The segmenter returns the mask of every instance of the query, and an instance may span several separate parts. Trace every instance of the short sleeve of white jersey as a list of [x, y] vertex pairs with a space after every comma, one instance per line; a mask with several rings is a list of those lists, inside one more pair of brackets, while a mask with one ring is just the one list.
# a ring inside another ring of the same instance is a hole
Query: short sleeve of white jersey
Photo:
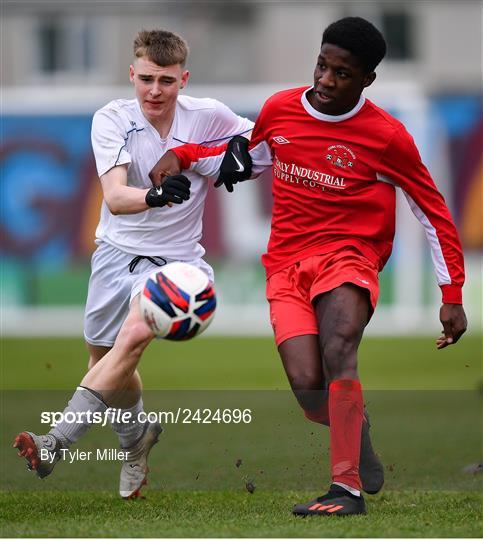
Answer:
[[122, 125], [120, 121], [119, 116], [115, 114], [114, 109], [108, 109], [104, 108], [99, 110], [95, 113], [93, 118], [91, 136], [92, 146], [95, 158], [97, 170], [99, 177], [106, 173], [115, 166], [132, 163], [131, 155], [126, 151], [126, 130]]
[[209, 122], [207, 122], [205, 134], [205, 139], [202, 143], [210, 146], [222, 144], [229, 141], [233, 137], [237, 135], [249, 136], [254, 124], [251, 120], [237, 115], [232, 110], [222, 103], [216, 100], [211, 100], [215, 106]]

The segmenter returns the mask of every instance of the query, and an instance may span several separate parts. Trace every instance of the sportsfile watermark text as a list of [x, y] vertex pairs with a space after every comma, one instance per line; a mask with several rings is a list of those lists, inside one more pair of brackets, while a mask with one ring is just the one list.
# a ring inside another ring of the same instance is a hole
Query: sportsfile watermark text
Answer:
[[[130, 452], [112, 448], [106, 449], [98, 449], [95, 451], [84, 451], [77, 449], [73, 451], [65, 448], [60, 448], [58, 452], [61, 459], [71, 464], [77, 461], [89, 461], [93, 460], [100, 461], [124, 461], [128, 459]], [[40, 459], [51, 464], [54, 464], [58, 458], [57, 453], [43, 448], [40, 451]]]
[[156, 411], [146, 412], [142, 411], [135, 415], [129, 411], [113, 408], [109, 408], [102, 412], [100, 411], [95, 412], [91, 411], [74, 412], [46, 411], [41, 412], [41, 423], [53, 427], [62, 422], [70, 424], [94, 424], [103, 427], [111, 423], [126, 424], [157, 422], [164, 424], [247, 424], [252, 422], [252, 409], [226, 408], [221, 409], [199, 408], [194, 409], [180, 407], [170, 411]]

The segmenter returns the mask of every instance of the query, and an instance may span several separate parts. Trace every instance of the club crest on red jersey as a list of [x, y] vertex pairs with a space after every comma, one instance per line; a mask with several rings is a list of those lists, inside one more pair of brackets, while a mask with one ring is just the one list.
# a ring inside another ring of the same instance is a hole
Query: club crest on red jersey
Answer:
[[326, 159], [334, 165], [341, 168], [353, 168], [355, 163], [356, 157], [354, 153], [351, 149], [346, 146], [342, 145], [330, 145], [327, 150]]

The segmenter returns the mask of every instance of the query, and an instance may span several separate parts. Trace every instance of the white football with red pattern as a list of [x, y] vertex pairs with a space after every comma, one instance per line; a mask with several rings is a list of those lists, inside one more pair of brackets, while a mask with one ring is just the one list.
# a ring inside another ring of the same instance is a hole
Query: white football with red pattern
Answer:
[[140, 307], [142, 316], [156, 336], [170, 340], [179, 341], [190, 339], [202, 333], [209, 325], [213, 319], [216, 307], [216, 295], [213, 285], [206, 274], [195, 266], [182, 262], [174, 262], [166, 265], [152, 273], [147, 280], [140, 297]]

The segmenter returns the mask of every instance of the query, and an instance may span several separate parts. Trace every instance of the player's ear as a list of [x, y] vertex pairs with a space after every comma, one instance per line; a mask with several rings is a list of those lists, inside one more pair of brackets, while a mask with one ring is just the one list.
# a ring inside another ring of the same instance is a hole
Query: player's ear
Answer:
[[134, 77], [135, 73], [134, 70], [134, 66], [131, 64], [129, 68], [129, 74], [130, 82], [133, 83], [134, 81]]
[[376, 78], [376, 74], [375, 72], [371, 72], [367, 74], [366, 74], [363, 81], [363, 87], [365, 88], [369, 86], [373, 83]]
[[188, 82], [190, 74], [188, 70], [184, 70], [181, 77], [180, 88], [181, 89], [185, 88]]

